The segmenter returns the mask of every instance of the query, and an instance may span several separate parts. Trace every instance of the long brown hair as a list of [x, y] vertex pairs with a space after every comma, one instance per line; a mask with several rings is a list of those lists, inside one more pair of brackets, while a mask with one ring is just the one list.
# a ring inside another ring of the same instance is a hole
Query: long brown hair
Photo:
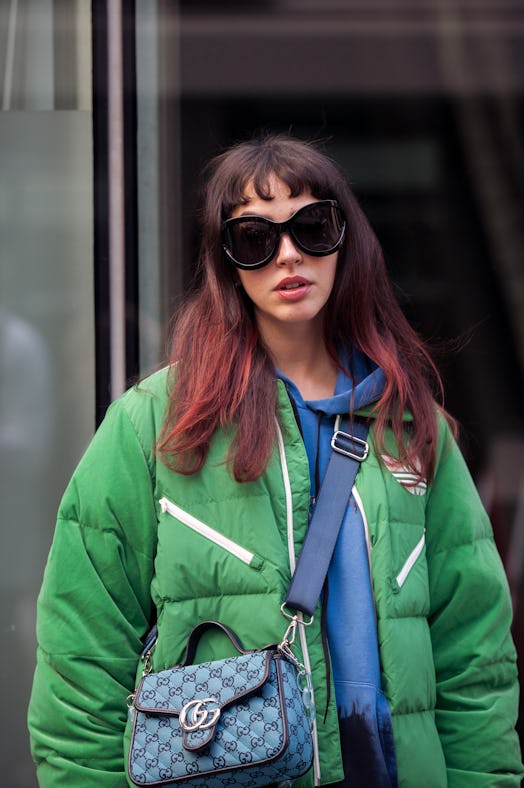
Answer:
[[[381, 247], [338, 165], [313, 144], [282, 135], [273, 135], [237, 144], [214, 159], [207, 168], [201, 218], [202, 236], [198, 268], [199, 285], [182, 308], [174, 325], [171, 364], [177, 363], [177, 374], [157, 448], [167, 465], [180, 472], [191, 474], [201, 469], [208, 455], [211, 438], [218, 428], [234, 426], [229, 458], [236, 481], [254, 480], [264, 472], [274, 444], [276, 392], [274, 365], [260, 339], [251, 302], [238, 284], [232, 264], [226, 260], [221, 243], [221, 224], [243, 200], [249, 183], [259, 197], [270, 200], [269, 181], [272, 174], [288, 185], [292, 197], [308, 191], [318, 199], [337, 199], [347, 221], [346, 237], [339, 254], [334, 286], [325, 311], [325, 339], [328, 350], [335, 359], [341, 354], [350, 359], [355, 347], [383, 369], [387, 383], [375, 410], [374, 440], [378, 451], [383, 453], [385, 429], [390, 426], [397, 441], [400, 460], [431, 481], [435, 464], [437, 421], [432, 387], [442, 396], [441, 380], [425, 346], [401, 312], [387, 274]], [[405, 430], [404, 414], [409, 411], [412, 417], [409, 433]]]

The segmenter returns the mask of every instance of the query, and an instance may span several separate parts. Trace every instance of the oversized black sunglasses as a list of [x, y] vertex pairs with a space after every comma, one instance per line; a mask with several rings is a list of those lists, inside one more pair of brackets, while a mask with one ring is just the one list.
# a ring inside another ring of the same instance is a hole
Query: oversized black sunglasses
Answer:
[[279, 223], [260, 216], [248, 215], [226, 220], [223, 224], [222, 231], [223, 247], [228, 257], [239, 269], [258, 269], [268, 264], [277, 252], [282, 234], [287, 231], [298, 248], [307, 254], [317, 257], [327, 256], [337, 251], [344, 239], [346, 222], [336, 200], [323, 200], [309, 204], [296, 211], [287, 221]]

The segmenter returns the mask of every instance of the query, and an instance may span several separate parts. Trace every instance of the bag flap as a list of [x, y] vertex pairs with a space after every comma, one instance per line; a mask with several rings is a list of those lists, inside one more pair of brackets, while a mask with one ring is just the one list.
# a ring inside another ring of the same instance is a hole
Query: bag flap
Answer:
[[254, 691], [267, 680], [272, 652], [267, 650], [184, 667], [177, 667], [144, 676], [136, 691], [134, 706], [138, 711], [155, 714], [179, 715], [186, 706], [194, 701], [213, 699], [218, 708], [222, 709], [232, 702]]

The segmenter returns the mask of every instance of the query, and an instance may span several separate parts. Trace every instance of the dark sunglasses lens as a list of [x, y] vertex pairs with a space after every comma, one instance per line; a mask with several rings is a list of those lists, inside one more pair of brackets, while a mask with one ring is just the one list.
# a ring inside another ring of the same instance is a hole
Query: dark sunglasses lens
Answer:
[[271, 255], [276, 243], [276, 231], [270, 224], [263, 219], [248, 219], [228, 226], [226, 239], [231, 254], [234, 259], [247, 266], [254, 266], [265, 260]]
[[336, 247], [340, 242], [344, 226], [336, 207], [330, 204], [322, 203], [314, 204], [307, 206], [298, 213], [294, 219], [291, 226], [293, 235], [302, 248], [313, 255], [318, 254], [322, 255]]
[[336, 203], [330, 200], [307, 205], [301, 209], [287, 222], [281, 224], [275, 223], [262, 217], [250, 217], [230, 220], [224, 224], [224, 245], [233, 262], [242, 267], [249, 268], [261, 267], [270, 261], [277, 251], [282, 232], [287, 230], [301, 249], [314, 256], [328, 255], [339, 247], [344, 235], [345, 223]]

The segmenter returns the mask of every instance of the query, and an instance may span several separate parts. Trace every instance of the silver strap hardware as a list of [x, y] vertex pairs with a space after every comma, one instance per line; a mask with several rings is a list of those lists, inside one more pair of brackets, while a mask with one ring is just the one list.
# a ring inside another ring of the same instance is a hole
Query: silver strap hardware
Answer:
[[368, 442], [341, 430], [336, 430], [333, 435], [331, 441], [331, 446], [334, 451], [350, 458], [356, 461], [361, 462], [365, 460], [369, 453], [369, 446]]

